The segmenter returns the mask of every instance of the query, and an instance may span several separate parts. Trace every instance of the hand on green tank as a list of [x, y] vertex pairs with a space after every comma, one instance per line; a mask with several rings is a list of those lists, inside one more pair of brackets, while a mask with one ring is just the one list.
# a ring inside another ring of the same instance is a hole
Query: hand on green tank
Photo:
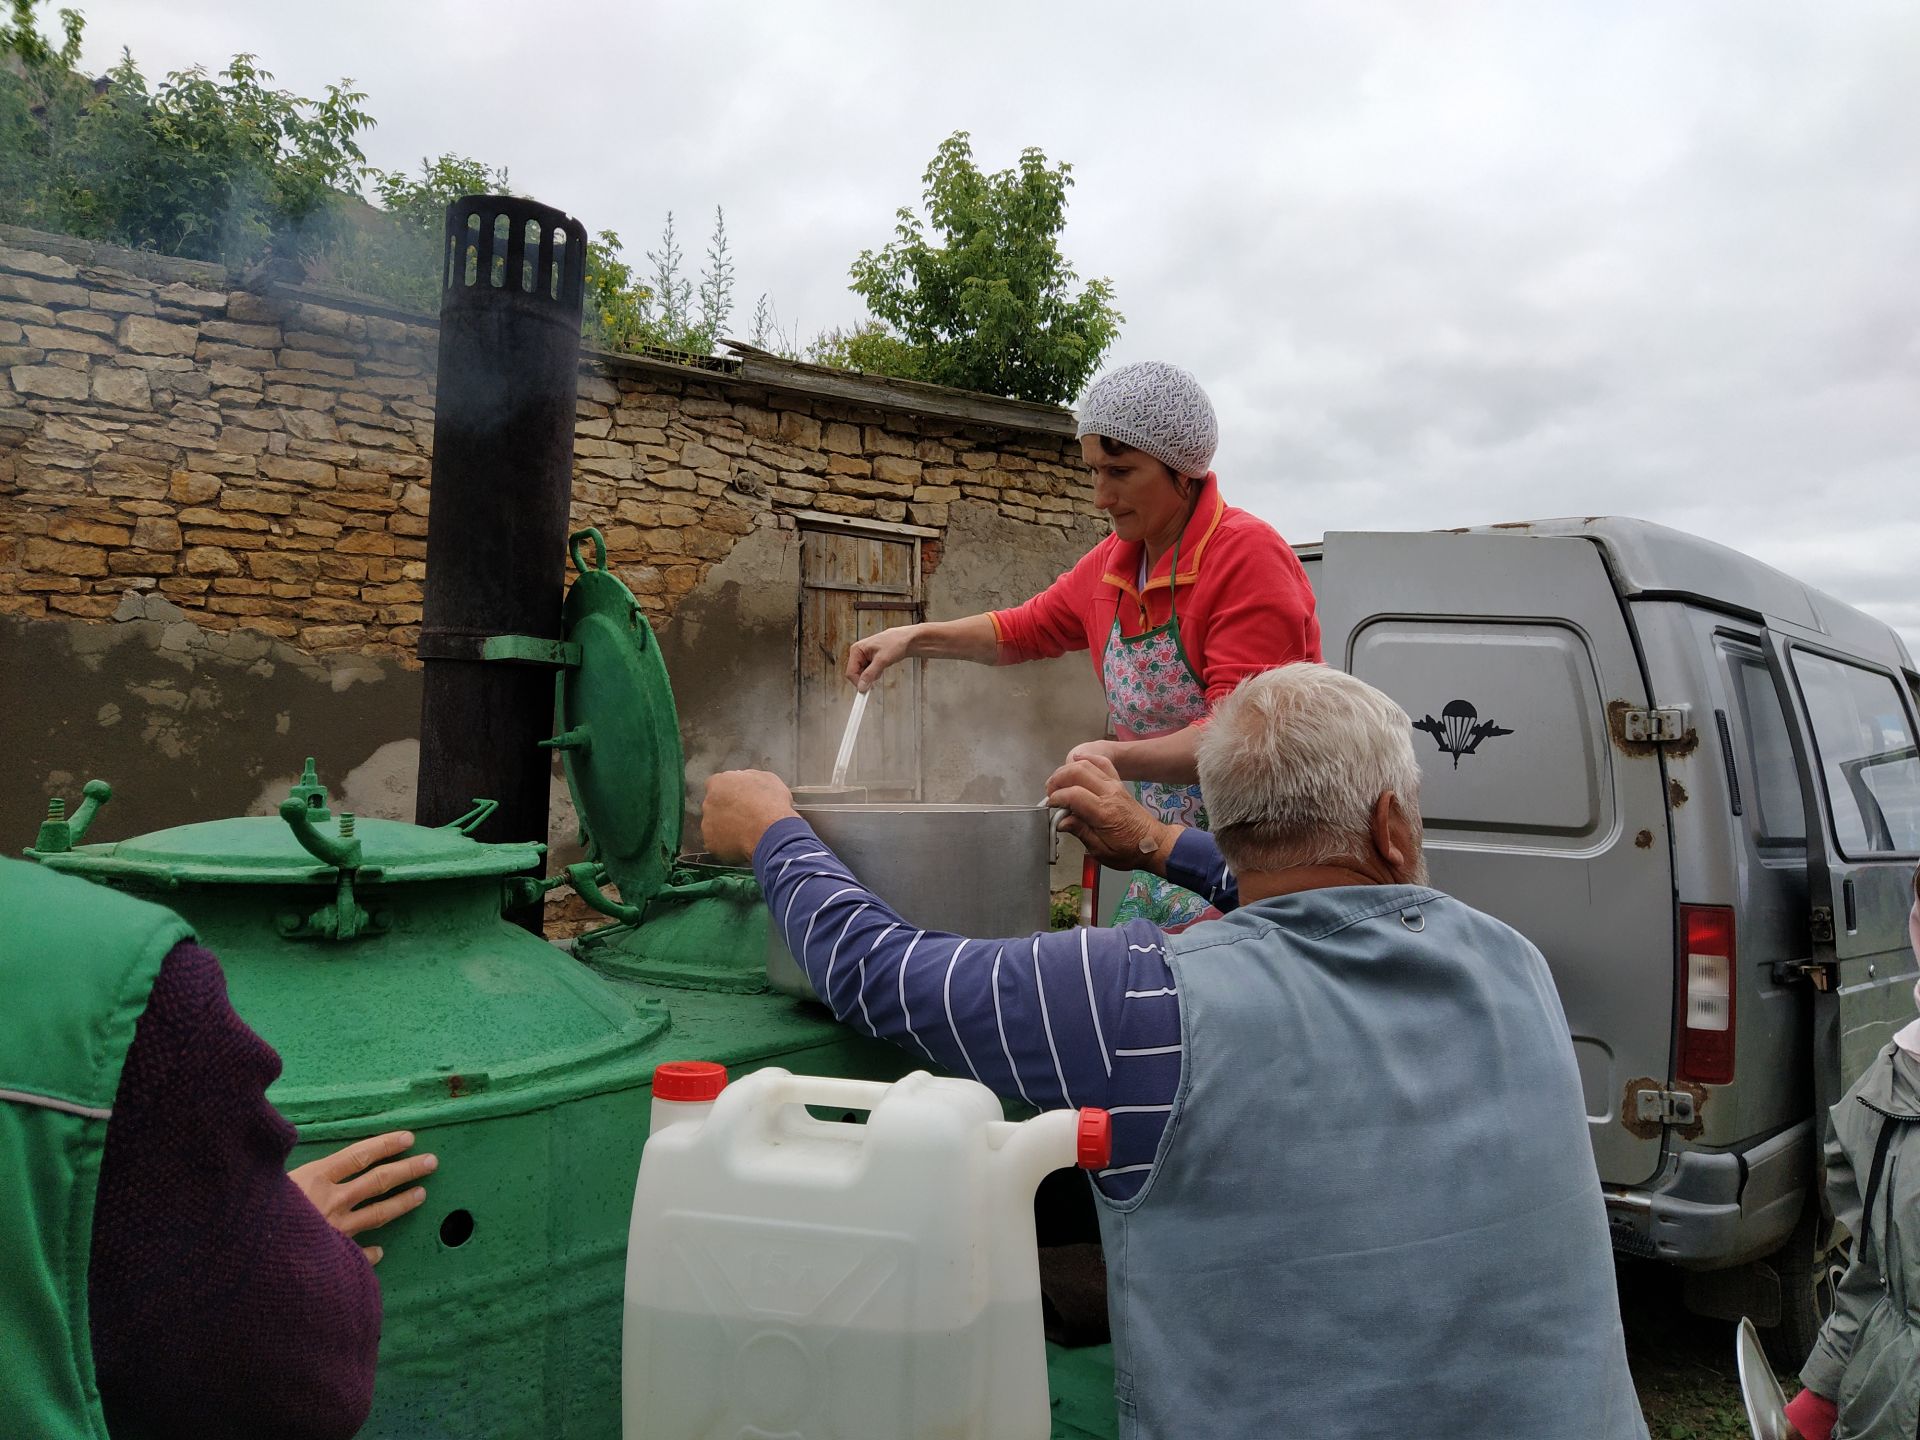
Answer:
[[703, 847], [717, 859], [728, 863], [749, 860], [763, 833], [778, 820], [794, 815], [791, 790], [776, 775], [756, 769], [716, 773], [707, 782], [701, 820]]
[[[349, 1237], [377, 1228], [420, 1206], [427, 1195], [418, 1185], [395, 1196], [388, 1193], [435, 1171], [438, 1157], [428, 1152], [381, 1164], [413, 1146], [414, 1134], [400, 1130], [358, 1141], [330, 1155], [293, 1169], [288, 1175], [334, 1228]], [[383, 1253], [382, 1246], [363, 1246], [370, 1262], [377, 1264]]]

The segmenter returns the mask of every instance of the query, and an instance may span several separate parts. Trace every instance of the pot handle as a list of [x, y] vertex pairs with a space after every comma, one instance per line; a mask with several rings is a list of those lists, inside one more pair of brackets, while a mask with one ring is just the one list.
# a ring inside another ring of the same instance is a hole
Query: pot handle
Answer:
[[1059, 860], [1060, 841], [1061, 831], [1059, 826], [1069, 813], [1064, 807], [1047, 807], [1049, 842], [1048, 862], [1050, 866]]

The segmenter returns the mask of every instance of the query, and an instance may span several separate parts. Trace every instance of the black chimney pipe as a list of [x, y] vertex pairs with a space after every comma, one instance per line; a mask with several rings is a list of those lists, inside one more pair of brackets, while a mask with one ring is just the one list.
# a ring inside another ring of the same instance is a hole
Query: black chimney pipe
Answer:
[[[553, 734], [554, 673], [540, 666], [482, 661], [481, 646], [494, 635], [560, 639], [584, 287], [586, 236], [582, 223], [553, 208], [514, 196], [463, 197], [447, 209], [426, 577], [418, 653], [425, 665], [416, 821], [434, 827], [467, 813], [476, 797], [496, 798], [500, 808], [474, 832], [483, 841], [547, 841], [550, 762], [537, 743]], [[541, 908], [534, 903], [508, 916], [538, 934]]]

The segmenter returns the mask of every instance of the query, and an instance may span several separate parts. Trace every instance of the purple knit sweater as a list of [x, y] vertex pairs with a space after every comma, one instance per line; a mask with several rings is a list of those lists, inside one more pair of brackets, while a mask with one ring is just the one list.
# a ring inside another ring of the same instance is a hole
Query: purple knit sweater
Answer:
[[371, 1404], [382, 1303], [373, 1271], [354, 1242], [334, 1230], [285, 1174], [296, 1133], [264, 1097], [280, 1070], [279, 1056], [234, 1013], [216, 957], [185, 942], [168, 953], [135, 1030], [108, 1125], [95, 1214], [89, 1286], [93, 1350], [106, 1419], [115, 1440], [275, 1436], [279, 1440], [345, 1440], [361, 1428]]

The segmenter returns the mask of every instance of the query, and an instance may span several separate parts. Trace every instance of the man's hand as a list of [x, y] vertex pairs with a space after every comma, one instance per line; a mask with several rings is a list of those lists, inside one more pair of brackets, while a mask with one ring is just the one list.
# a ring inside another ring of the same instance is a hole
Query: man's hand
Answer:
[[[333, 1228], [350, 1237], [380, 1227], [422, 1205], [427, 1193], [420, 1186], [382, 1200], [393, 1190], [432, 1173], [437, 1167], [437, 1157], [429, 1152], [382, 1164], [377, 1164], [412, 1147], [415, 1137], [411, 1132], [390, 1132], [358, 1142], [290, 1171], [289, 1176]], [[363, 1247], [370, 1263], [378, 1263], [384, 1251], [380, 1246]]]
[[724, 863], [749, 861], [763, 833], [780, 819], [795, 816], [790, 789], [777, 776], [764, 771], [744, 770], [717, 773], [707, 781], [701, 821], [703, 848]]
[[1059, 828], [1079, 839], [1089, 853], [1109, 867], [1124, 870], [1143, 868], [1163, 874], [1165, 862], [1182, 827], [1161, 822], [1133, 798], [1109, 759], [1097, 755], [1090, 758], [1071, 759], [1048, 780], [1047, 804], [1068, 811]]

